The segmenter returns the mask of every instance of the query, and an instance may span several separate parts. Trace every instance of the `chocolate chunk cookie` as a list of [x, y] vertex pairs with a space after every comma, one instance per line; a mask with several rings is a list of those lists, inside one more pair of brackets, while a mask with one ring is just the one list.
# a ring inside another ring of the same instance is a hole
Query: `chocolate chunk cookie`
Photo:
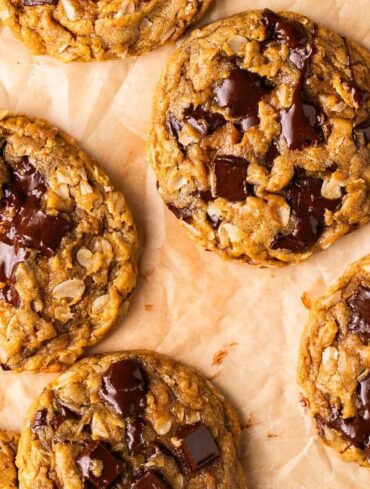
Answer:
[[115, 323], [123, 303], [126, 307], [136, 281], [136, 257], [137, 237], [131, 214], [121, 193], [113, 188], [107, 176], [81, 151], [70, 137], [43, 121], [0, 112], [0, 361], [4, 370], [18, 369], [55, 371], [73, 363], [86, 348], [98, 342]]
[[237, 458], [237, 448], [240, 432], [239, 422], [233, 409], [219, 392], [193, 369], [153, 352], [135, 351], [101, 355], [83, 359], [52, 382], [30, 408], [22, 432], [17, 461], [21, 489], [67, 488], [134, 489], [246, 489], [242, 470]]
[[14, 489], [18, 488], [18, 483], [17, 470], [15, 464], [15, 460], [19, 436], [17, 433], [10, 432], [8, 431], [0, 430], [0, 485], [1, 489]]
[[157, 176], [160, 193], [168, 207], [190, 232], [193, 237], [206, 248], [250, 263], [269, 266], [301, 261], [316, 251], [327, 248], [343, 235], [368, 222], [370, 213], [370, 173], [370, 53], [359, 45], [315, 24], [307, 18], [294, 13], [276, 13], [267, 10], [246, 12], [217, 22], [195, 32], [173, 55], [160, 81], [154, 103], [152, 127], [148, 144], [148, 157]]
[[94, 0], [0, 0], [0, 9], [4, 12], [3, 19], [4, 23], [9, 26], [19, 39], [29, 47], [34, 54], [46, 54], [54, 56], [65, 62], [100, 60], [123, 58], [127, 55], [139, 55], [167, 42], [177, 40], [191, 23], [196, 22], [205, 12], [213, 0], [102, 0], [98, 2]]
[[346, 272], [313, 306], [309, 322], [305, 329], [301, 343], [298, 373], [298, 379], [309, 409], [316, 422], [319, 433], [323, 441], [338, 452], [345, 460], [357, 462], [362, 465], [370, 467], [370, 255], [350, 267]]

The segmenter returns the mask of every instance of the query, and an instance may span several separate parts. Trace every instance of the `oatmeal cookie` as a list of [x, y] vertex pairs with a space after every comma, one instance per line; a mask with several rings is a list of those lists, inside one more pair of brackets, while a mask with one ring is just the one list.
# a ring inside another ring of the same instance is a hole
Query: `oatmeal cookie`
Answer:
[[100, 60], [123, 58], [127, 55], [140, 55], [168, 42], [177, 40], [190, 24], [200, 19], [213, 0], [102, 0], [98, 1], [91, 0], [0, 0], [0, 10], [4, 23], [9, 26], [19, 39], [29, 47], [34, 54], [46, 54], [54, 56], [65, 62]]
[[0, 116], [0, 354], [0, 361], [4, 369], [56, 371], [73, 363], [86, 348], [98, 342], [118, 319], [122, 304], [126, 307], [136, 281], [136, 257], [137, 237], [131, 214], [121, 193], [113, 188], [108, 178], [78, 147], [72, 138], [42, 121], [2, 112]]
[[303, 335], [301, 345], [298, 372], [298, 380], [303, 392], [305, 403], [316, 422], [321, 439], [329, 446], [336, 450], [346, 461], [354, 461], [370, 468], [370, 292], [370, 255], [350, 266], [345, 273], [313, 306], [310, 318]]
[[148, 158], [156, 173], [160, 193], [169, 208], [197, 241], [209, 250], [217, 251], [226, 256], [265, 266], [280, 265], [305, 259], [318, 250], [327, 248], [341, 236], [368, 222], [370, 213], [370, 53], [357, 44], [315, 24], [306, 17], [288, 12], [277, 14], [266, 10], [246, 12], [217, 22], [197, 31], [174, 53], [160, 81], [154, 101], [152, 125], [148, 143]]
[[83, 359], [53, 381], [33, 404], [26, 417], [19, 446], [17, 461], [21, 489], [73, 488], [150, 489], [246, 489], [245, 483], [237, 452], [240, 430], [238, 419], [232, 407], [216, 389], [193, 369], [153, 352], [143, 351], [133, 351], [100, 355]]
[[10, 432], [8, 431], [0, 430], [0, 489], [14, 489], [18, 488], [17, 474], [17, 470], [15, 464], [15, 460], [19, 436], [17, 433]]

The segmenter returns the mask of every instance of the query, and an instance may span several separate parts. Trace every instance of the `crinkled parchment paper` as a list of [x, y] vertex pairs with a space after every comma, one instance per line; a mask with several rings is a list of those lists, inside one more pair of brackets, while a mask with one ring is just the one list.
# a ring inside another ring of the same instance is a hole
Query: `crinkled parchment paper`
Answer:
[[[301, 332], [309, 314], [300, 300], [304, 291], [315, 297], [352, 262], [370, 251], [369, 226], [359, 230], [303, 264], [279, 270], [260, 270], [247, 265], [226, 262], [196, 246], [165, 207], [156, 192], [154, 177], [145, 160], [145, 138], [149, 123], [152, 93], [157, 79], [173, 48], [164, 48], [139, 59], [102, 63], [64, 65], [47, 57], [33, 57], [15, 40], [7, 29], [0, 28], [0, 107], [45, 118], [73, 135], [88, 152], [102, 165], [125, 194], [133, 210], [141, 236], [142, 250], [139, 284], [127, 317], [96, 350], [103, 351], [131, 348], [146, 348], [158, 350], [195, 366], [216, 382], [238, 407], [243, 423], [242, 455], [250, 489], [358, 489], [370, 484], [370, 471], [342, 461], [318, 442], [310, 420], [303, 412], [295, 379], [296, 359]], [[213, 20], [249, 8], [291, 9], [311, 16], [314, 20], [356, 40], [370, 48], [370, 21], [369, 0], [254, 0], [215, 0], [216, 5], [205, 21]], [[52, 375], [1, 372], [0, 377], [0, 427], [19, 429], [27, 406], [50, 379]]]

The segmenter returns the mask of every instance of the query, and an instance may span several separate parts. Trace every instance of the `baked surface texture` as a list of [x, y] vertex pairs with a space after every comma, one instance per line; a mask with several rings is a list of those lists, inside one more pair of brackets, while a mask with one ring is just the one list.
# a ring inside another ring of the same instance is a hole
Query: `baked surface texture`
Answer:
[[0, 359], [3, 369], [57, 371], [75, 362], [85, 349], [95, 344], [106, 334], [126, 308], [136, 281], [136, 260], [137, 236], [131, 214], [121, 192], [115, 190], [108, 178], [76, 144], [72, 138], [43, 121], [3, 112], [0, 116], [0, 284]]
[[18, 485], [17, 468], [16, 470], [15, 460], [19, 438], [19, 436], [17, 433], [1, 430], [0, 431], [0, 485], [1, 489], [17, 489]]
[[323, 296], [319, 298], [312, 308], [310, 318], [302, 337], [298, 370], [298, 379], [307, 408], [315, 419], [320, 437], [326, 444], [338, 452], [344, 460], [357, 462], [361, 465], [370, 467], [370, 344], [370, 255], [352, 265]]
[[24, 423], [17, 459], [19, 470], [20, 489], [72, 488], [76, 489], [88, 487], [119, 489], [241, 489], [246, 487], [242, 470], [237, 457], [240, 428], [236, 414], [230, 404], [211, 384], [193, 369], [156, 353], [145, 351], [133, 351], [108, 354], [83, 359], [53, 381], [30, 408]]
[[127, 55], [140, 55], [168, 42], [177, 40], [190, 24], [200, 19], [213, 0], [102, 0], [98, 2], [93, 0], [0, 0], [0, 9], [4, 23], [10, 27], [17, 37], [29, 47], [34, 54], [51, 55], [65, 62], [76, 61], [106, 60], [110, 59], [123, 58]]
[[285, 12], [278, 14], [266, 10], [245, 12], [209, 25], [193, 33], [173, 55], [158, 85], [153, 108], [152, 127], [148, 142], [148, 158], [157, 176], [160, 194], [169, 208], [190, 232], [193, 238], [209, 250], [217, 251], [225, 256], [264, 266], [274, 266], [304, 260], [318, 250], [327, 248], [343, 235], [368, 222], [370, 210], [369, 184], [370, 180], [370, 53], [357, 44], [315, 24], [307, 18], [295, 13]]

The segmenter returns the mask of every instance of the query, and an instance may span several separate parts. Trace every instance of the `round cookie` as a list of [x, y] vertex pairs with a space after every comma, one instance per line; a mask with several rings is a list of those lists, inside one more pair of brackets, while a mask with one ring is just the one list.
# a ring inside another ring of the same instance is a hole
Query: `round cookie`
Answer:
[[294, 13], [276, 13], [267, 10], [247, 12], [219, 21], [193, 33], [173, 55], [161, 79], [155, 96], [151, 130], [148, 142], [148, 156], [158, 179], [159, 191], [168, 207], [190, 232], [193, 238], [209, 250], [217, 251], [226, 256], [265, 266], [273, 266], [304, 260], [317, 250], [327, 248], [343, 235], [369, 221], [370, 209], [370, 151], [370, 53], [361, 46], [315, 24], [307, 18]]
[[184, 32], [189, 25], [200, 19], [213, 0], [102, 0], [98, 2], [94, 0], [0, 0], [0, 10], [4, 23], [10, 27], [17, 37], [29, 47], [34, 54], [51, 55], [65, 62], [78, 61], [104, 60], [122, 58], [128, 55], [140, 55], [168, 42], [177, 40]]
[[370, 254], [351, 266], [323, 296], [317, 300], [311, 311], [310, 319], [304, 331], [301, 343], [298, 373], [298, 380], [302, 390], [305, 403], [315, 419], [321, 439], [340, 454], [346, 461], [354, 461], [370, 468], [370, 292]]
[[122, 304], [126, 308], [136, 280], [136, 259], [137, 237], [131, 214], [121, 193], [113, 188], [109, 179], [78, 147], [72, 138], [43, 121], [5, 113], [0, 114], [0, 359], [3, 369], [56, 371], [71, 364], [89, 347], [97, 343], [118, 319]]
[[25, 419], [18, 452], [17, 461], [21, 489], [73, 488], [152, 489], [246, 489], [244, 476], [237, 458], [237, 448], [240, 432], [239, 422], [233, 408], [213, 386], [193, 369], [156, 353], [147, 351], [132, 351], [100, 355], [83, 359], [53, 381], [32, 405]]
[[17, 433], [10, 432], [8, 431], [0, 430], [0, 485], [1, 489], [18, 489], [18, 483], [17, 470], [15, 464], [15, 460], [19, 436]]

